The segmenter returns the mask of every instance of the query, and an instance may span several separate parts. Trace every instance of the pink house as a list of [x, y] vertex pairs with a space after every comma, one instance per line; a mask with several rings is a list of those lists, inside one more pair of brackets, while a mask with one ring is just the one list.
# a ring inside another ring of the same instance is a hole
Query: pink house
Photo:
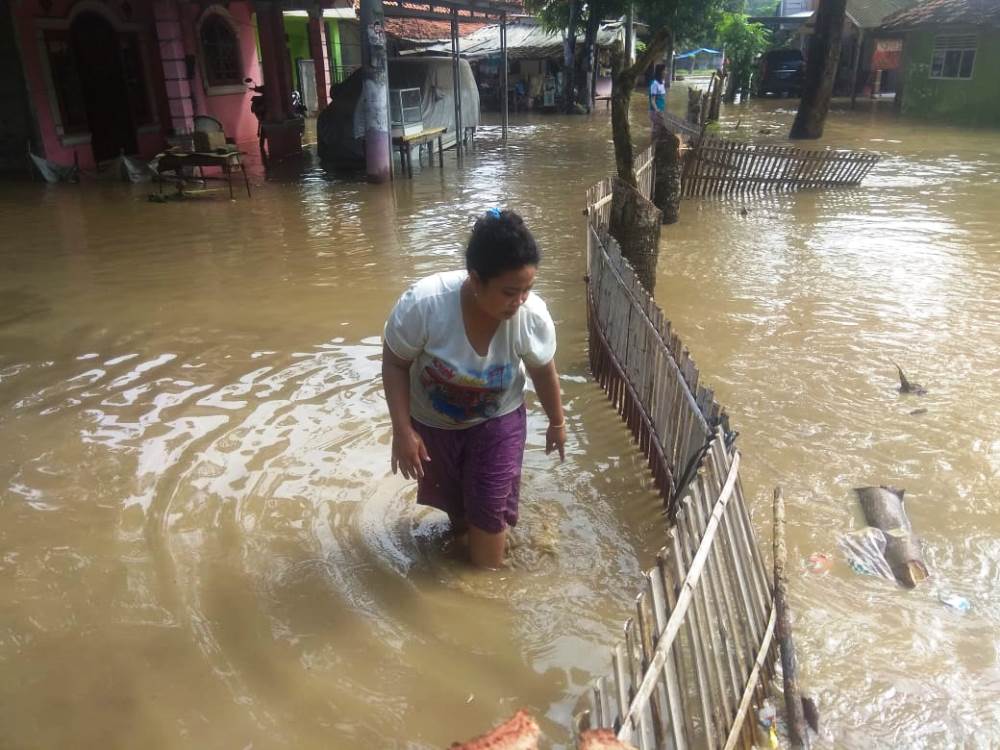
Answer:
[[[270, 156], [277, 157], [301, 148], [302, 121], [291, 113], [292, 72], [282, 14], [283, 4], [261, 0], [93, 0], [21, 0], [9, 4], [11, 17], [0, 21], [0, 42], [11, 61], [0, 74], [3, 91], [20, 90], [22, 102], [0, 102], [10, 112], [25, 111], [23, 119], [12, 115], [0, 122], [0, 145], [9, 162], [12, 149], [24, 154], [25, 144], [15, 142], [22, 135], [49, 160], [88, 167], [124, 152], [149, 158], [173, 141], [181, 141], [193, 131], [195, 115], [209, 115], [220, 121], [226, 134], [238, 142], [257, 142], [258, 119], [250, 110], [251, 93], [243, 79], [263, 84], [266, 108], [262, 125]], [[325, 106], [329, 63], [321, 7], [311, 3], [309, 21], [310, 50], [315, 63], [320, 104]]]

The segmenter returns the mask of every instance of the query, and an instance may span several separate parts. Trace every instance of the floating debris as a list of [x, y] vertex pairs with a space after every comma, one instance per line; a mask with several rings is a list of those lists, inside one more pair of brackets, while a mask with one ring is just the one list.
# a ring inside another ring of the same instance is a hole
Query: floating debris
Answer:
[[893, 362], [898, 372], [900, 382], [899, 389], [900, 393], [905, 394], [912, 394], [920, 396], [926, 395], [927, 391], [921, 384], [915, 382], [911, 382], [907, 377], [902, 369], [897, 363]]
[[833, 559], [831, 555], [824, 553], [813, 553], [807, 560], [807, 567], [808, 572], [819, 575], [828, 573], [833, 568]]
[[939, 600], [948, 608], [959, 613], [964, 614], [970, 611], [972, 606], [968, 599], [962, 596], [955, 594], [939, 594]]

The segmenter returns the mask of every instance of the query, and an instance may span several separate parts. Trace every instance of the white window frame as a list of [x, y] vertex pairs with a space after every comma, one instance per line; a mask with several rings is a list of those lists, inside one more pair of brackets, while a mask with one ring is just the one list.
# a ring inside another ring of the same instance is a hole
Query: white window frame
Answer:
[[[933, 80], [960, 81], [972, 81], [975, 75], [975, 67], [978, 48], [978, 34], [939, 34], [934, 37], [929, 72], [929, 78]], [[972, 67], [968, 76], [957, 75], [953, 76], [947, 76], [942, 74], [934, 75], [935, 61], [941, 55], [941, 74], [944, 70], [945, 60], [949, 52], [960, 52], [959, 71], [961, 71], [962, 61], [965, 55], [971, 52], [973, 56]]]

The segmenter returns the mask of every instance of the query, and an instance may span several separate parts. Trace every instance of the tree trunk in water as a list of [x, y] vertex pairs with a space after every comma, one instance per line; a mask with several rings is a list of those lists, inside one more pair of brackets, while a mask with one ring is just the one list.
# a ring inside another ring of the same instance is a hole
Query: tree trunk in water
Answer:
[[738, 88], [738, 82], [737, 77], [731, 70], [726, 80], [726, 82], [724, 98], [727, 103], [731, 104], [735, 102], [735, 99]]
[[806, 730], [804, 714], [798, 683], [798, 668], [792, 632], [790, 611], [788, 605], [788, 587], [785, 569], [787, 561], [787, 551], [785, 539], [785, 520], [784, 503], [781, 488], [777, 487], [774, 491], [774, 522], [773, 545], [774, 573], [774, 594], [776, 613], [776, 637], [780, 646], [780, 652], [783, 676], [783, 686], [790, 745], [795, 750], [808, 747], [808, 734]]
[[600, 21], [600, 17], [594, 9], [590, 9], [585, 31], [584, 46], [582, 57], [583, 64], [578, 66], [582, 73], [578, 80], [578, 90], [581, 96], [581, 102], [588, 112], [592, 112], [594, 107], [594, 79], [596, 75], [596, 39]]
[[629, 107], [631, 95], [635, 82], [635, 74], [629, 75], [631, 68], [622, 69], [622, 54], [616, 51], [613, 61], [613, 81], [611, 99], [611, 110], [612, 132], [618, 178], [634, 187], [638, 186], [634, 171], [634, 156], [629, 117]]
[[630, 66], [633, 62], [633, 50], [635, 45], [634, 36], [635, 32], [634, 25], [634, 7], [632, 2], [628, 2], [625, 17], [625, 66]]
[[726, 78], [723, 74], [717, 72], [713, 74], [713, 84], [709, 98], [708, 111], [706, 122], [717, 122], [720, 117], [721, 104], [723, 88]]
[[574, 94], [576, 81], [576, 67], [575, 63], [576, 45], [576, 29], [579, 18], [580, 0], [570, 0], [569, 7], [569, 22], [564, 45], [564, 83], [563, 100], [564, 110], [568, 115], [575, 112], [575, 98]]
[[681, 179], [682, 173], [681, 142], [679, 138], [661, 125], [654, 127], [653, 135], [654, 149], [654, 173], [653, 202], [662, 213], [662, 224], [672, 224], [678, 222], [681, 196]]
[[669, 94], [669, 89], [672, 85], [673, 81], [673, 62], [674, 46], [675, 40], [671, 30], [668, 34], [663, 56], [663, 62], [665, 66], [665, 83]]
[[693, 88], [688, 88], [687, 119], [691, 124], [699, 127], [703, 124], [702, 117], [702, 102], [703, 100], [701, 92]]
[[658, 256], [661, 221], [661, 212], [634, 187], [617, 178], [613, 178], [613, 190], [609, 226], [609, 233], [619, 244], [622, 254], [632, 265], [640, 281], [651, 295], [654, 291]]
[[916, 584], [928, 577], [928, 571], [922, 559], [922, 551], [919, 539], [913, 534], [911, 525], [903, 507], [903, 490], [885, 487], [865, 487], [856, 489], [867, 524], [883, 530], [887, 542], [885, 557], [896, 579], [907, 588], [914, 588]]
[[822, 136], [832, 94], [840, 55], [842, 34], [846, 12], [846, 0], [820, 0], [814, 32], [809, 45], [804, 84], [800, 105], [789, 136], [793, 139], [816, 139]]
[[629, 119], [629, 104], [638, 76], [662, 51], [670, 33], [668, 29], [660, 29], [649, 42], [645, 50], [634, 65], [628, 66], [624, 63], [624, 52], [619, 45], [612, 51], [612, 91], [611, 95], [612, 123], [612, 131], [617, 172], [620, 179], [633, 187], [637, 186], [634, 170], [634, 158]]

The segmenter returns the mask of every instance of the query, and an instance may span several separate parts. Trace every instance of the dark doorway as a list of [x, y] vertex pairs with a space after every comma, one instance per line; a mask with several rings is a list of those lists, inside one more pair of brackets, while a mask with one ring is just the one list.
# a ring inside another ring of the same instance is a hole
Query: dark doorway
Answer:
[[0, 13], [0, 172], [13, 171], [25, 171], [28, 167], [25, 150], [30, 146], [35, 153], [40, 153], [35, 121], [28, 101], [25, 76], [18, 51], [12, 14], [5, 10]]
[[91, 143], [95, 160], [100, 161], [116, 157], [123, 150], [129, 154], [137, 152], [135, 127], [129, 103], [128, 92], [123, 66], [120, 41], [117, 33], [108, 21], [97, 13], [83, 12], [73, 22], [71, 28], [72, 45], [76, 58], [91, 136]]

